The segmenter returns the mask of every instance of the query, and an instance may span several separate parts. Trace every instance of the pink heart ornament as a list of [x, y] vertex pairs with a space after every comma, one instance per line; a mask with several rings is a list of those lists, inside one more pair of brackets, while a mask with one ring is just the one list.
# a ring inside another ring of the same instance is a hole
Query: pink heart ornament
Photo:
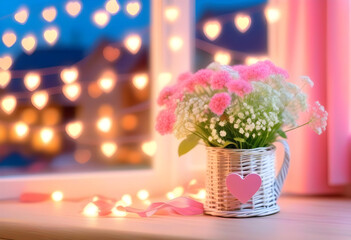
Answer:
[[252, 173], [243, 178], [238, 174], [236, 173], [231, 173], [233, 174], [229, 174], [226, 178], [226, 184], [227, 188], [232, 195], [238, 199], [241, 203], [245, 203], [251, 199], [259, 189], [262, 183], [262, 179], [261, 178], [258, 174], [254, 173]]

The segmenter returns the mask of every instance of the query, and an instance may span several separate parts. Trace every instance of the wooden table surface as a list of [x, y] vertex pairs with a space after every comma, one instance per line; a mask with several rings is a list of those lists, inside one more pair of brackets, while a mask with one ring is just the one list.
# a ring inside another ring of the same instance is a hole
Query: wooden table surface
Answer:
[[351, 199], [341, 198], [316, 198], [282, 197], [279, 201], [281, 212], [277, 214], [265, 217], [241, 219], [232, 219], [207, 216], [155, 216], [148, 218], [141, 218], [131, 214], [123, 218], [88, 218], [81, 215], [79, 211], [83, 207], [82, 203], [70, 203], [64, 202], [58, 203], [50, 202], [29, 204], [7, 201], [0, 202], [0, 239], [33, 239], [37, 240], [66, 239], [92, 239], [97, 240], [122, 239], [243, 239], [298, 240], [304, 239], [333, 240], [351, 239]]

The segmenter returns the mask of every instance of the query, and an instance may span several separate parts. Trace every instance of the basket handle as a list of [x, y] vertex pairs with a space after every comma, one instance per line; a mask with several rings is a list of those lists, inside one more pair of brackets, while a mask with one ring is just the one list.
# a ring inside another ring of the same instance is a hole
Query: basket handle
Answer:
[[284, 148], [284, 160], [280, 170], [275, 180], [274, 185], [274, 195], [276, 200], [277, 200], [281, 193], [282, 188], [286, 177], [287, 175], [290, 163], [290, 149], [288, 144], [287, 141], [283, 140], [279, 140], [276, 142], [279, 142], [283, 144]]

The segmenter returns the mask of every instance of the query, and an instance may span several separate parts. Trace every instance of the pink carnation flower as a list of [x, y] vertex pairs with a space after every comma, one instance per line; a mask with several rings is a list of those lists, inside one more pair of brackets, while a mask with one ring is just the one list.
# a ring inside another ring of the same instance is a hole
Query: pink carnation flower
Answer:
[[207, 86], [209, 83], [213, 74], [213, 71], [209, 69], [202, 69], [198, 71], [193, 75], [193, 81], [197, 84], [204, 86]]
[[226, 71], [220, 71], [215, 73], [214, 73], [212, 78], [210, 82], [213, 89], [222, 89], [226, 84], [227, 83], [232, 79], [230, 74]]
[[289, 76], [287, 72], [283, 69], [276, 66], [270, 61], [268, 60], [264, 60], [266, 61], [260, 61], [256, 63], [249, 66], [239, 65], [233, 66], [233, 69], [239, 72], [240, 75], [244, 80], [251, 81], [263, 80], [272, 75], [278, 74], [283, 76], [284, 78], [288, 78]]
[[183, 83], [184, 88], [190, 92], [192, 92], [196, 89], [195, 88], [196, 85], [207, 86], [209, 82], [212, 75], [213, 71], [209, 69], [201, 69], [190, 77], [190, 78], [185, 80]]
[[231, 101], [231, 98], [228, 93], [224, 93], [224, 92], [222, 93], [218, 93], [213, 96], [210, 101], [209, 106], [212, 112], [220, 116], [221, 115], [223, 114], [225, 110], [229, 105]]
[[156, 125], [155, 127], [158, 132], [162, 135], [168, 134], [172, 132], [174, 123], [176, 122], [176, 117], [174, 113], [169, 109], [165, 109], [161, 111], [160, 111], [156, 119]]
[[172, 99], [170, 99], [175, 92], [176, 90], [175, 86], [168, 86], [164, 88], [163, 88], [160, 93], [157, 100], [158, 105], [161, 106], [167, 104]]
[[236, 80], [233, 80], [227, 83], [227, 87], [230, 92], [235, 93], [239, 96], [242, 97], [246, 95], [247, 94], [251, 93], [253, 89], [251, 83], [247, 81], [240, 79]]

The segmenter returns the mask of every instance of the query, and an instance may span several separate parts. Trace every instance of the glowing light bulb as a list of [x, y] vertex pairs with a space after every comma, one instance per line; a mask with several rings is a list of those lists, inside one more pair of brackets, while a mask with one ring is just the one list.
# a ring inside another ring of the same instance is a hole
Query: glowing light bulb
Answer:
[[158, 82], [160, 83], [161, 87], [162, 88], [171, 82], [172, 78], [172, 74], [169, 72], [163, 72], [159, 74], [158, 77]]
[[8, 70], [11, 66], [13, 62], [12, 57], [10, 55], [6, 55], [0, 58], [0, 68], [3, 70]]
[[111, 142], [106, 142], [101, 145], [101, 150], [105, 156], [110, 157], [112, 157], [115, 153], [117, 150], [117, 145], [115, 143]]
[[165, 18], [170, 22], [173, 22], [178, 19], [179, 15], [179, 9], [177, 7], [173, 6], [170, 6], [166, 8], [164, 14], [165, 14]]
[[54, 134], [53, 130], [50, 128], [43, 128], [40, 132], [40, 137], [42, 141], [44, 144], [48, 144], [53, 138]]
[[53, 107], [50, 107], [46, 109], [41, 113], [41, 119], [42, 119], [41, 123], [44, 125], [48, 126], [52, 126], [58, 124], [61, 120], [61, 113], [57, 108]]
[[141, 46], [142, 42], [142, 41], [140, 36], [136, 34], [131, 34], [133, 35], [129, 35], [124, 41], [124, 44], [127, 49], [133, 54], [136, 54], [139, 50]]
[[197, 181], [196, 179], [192, 179], [189, 183], [189, 186], [194, 185], [198, 182]]
[[148, 199], [149, 195], [149, 192], [148, 191], [143, 189], [144, 190], [139, 190], [137, 193], [137, 195], [138, 199], [143, 200], [141, 201]]
[[170, 38], [168, 42], [170, 49], [175, 52], [180, 50], [181, 49], [183, 45], [183, 41], [181, 37], [177, 36], [174, 36]]
[[156, 152], [157, 148], [157, 143], [154, 141], [149, 141], [142, 144], [142, 150], [145, 154], [149, 156], [153, 156]]
[[190, 194], [190, 196], [196, 199], [200, 200], [204, 200], [206, 197], [206, 191], [205, 189], [201, 189], [197, 192], [199, 193], [194, 194]]
[[4, 89], [9, 83], [11, 79], [11, 72], [9, 71], [0, 71], [0, 88]]
[[39, 74], [35, 72], [30, 72], [26, 74], [24, 78], [24, 84], [26, 88], [30, 91], [32, 91], [36, 90], [39, 86], [41, 82], [41, 78]]
[[125, 217], [127, 214], [127, 212], [119, 209], [118, 207], [122, 206], [122, 204], [118, 202], [117, 204], [116, 202], [116, 206], [111, 210], [112, 214], [113, 215], [117, 217]]
[[221, 32], [222, 28], [220, 22], [216, 20], [212, 20], [208, 21], [204, 24], [203, 29], [205, 35], [208, 39], [212, 41], [216, 39], [218, 39], [217, 38]]
[[248, 56], [250, 57], [246, 57], [245, 62], [246, 65], [251, 65], [257, 63], [259, 61], [263, 61], [268, 59], [268, 58], [264, 56], [258, 57]]
[[63, 200], [63, 193], [60, 191], [56, 191], [52, 193], [51, 196], [52, 200], [56, 202], [59, 202]]
[[181, 186], [176, 187], [173, 191], [173, 192], [176, 197], [180, 197], [184, 192], [184, 188]]
[[22, 7], [15, 13], [14, 17], [17, 22], [21, 24], [25, 24], [27, 21], [29, 15], [29, 11], [26, 7]]
[[94, 12], [92, 18], [95, 25], [100, 28], [104, 28], [108, 24], [110, 20], [110, 16], [105, 10], [99, 9]]
[[99, 208], [93, 203], [91, 202], [89, 203], [85, 206], [83, 210], [83, 214], [88, 217], [97, 217], [99, 214]]
[[171, 200], [177, 197], [175, 195], [173, 192], [168, 192], [166, 195], [167, 199]]
[[71, 0], [73, 1], [68, 1], [65, 6], [65, 9], [68, 14], [73, 17], [77, 17], [79, 14], [82, 8], [82, 6], [81, 2], [76, 0]]
[[107, 117], [102, 117], [104, 118], [100, 118], [97, 122], [97, 128], [101, 131], [107, 133], [105, 132], [109, 132], [112, 126], [112, 122], [111, 118]]
[[277, 22], [280, 18], [281, 14], [279, 9], [271, 7], [267, 7], [264, 12], [265, 12], [265, 14], [266, 18], [269, 23], [273, 23]]
[[231, 57], [229, 53], [227, 52], [219, 51], [215, 53], [214, 57], [214, 61], [219, 63], [223, 65], [229, 65], [230, 61], [231, 61]]
[[245, 61], [246, 65], [249, 65], [257, 63], [259, 60], [258, 58], [254, 57], [246, 57]]
[[140, 12], [141, 8], [141, 5], [139, 1], [129, 1], [126, 6], [126, 10], [129, 15], [133, 17], [137, 16]]
[[59, 30], [55, 27], [51, 27], [49, 28], [48, 28], [44, 31], [43, 36], [45, 40], [49, 45], [53, 45], [57, 42], [59, 34]]
[[11, 114], [14, 111], [17, 104], [17, 101], [15, 97], [11, 95], [7, 96], [5, 96], [1, 101], [1, 107], [3, 111], [7, 114]]
[[37, 122], [38, 118], [38, 116], [37, 111], [31, 108], [27, 108], [22, 111], [21, 118], [25, 123], [29, 124], [33, 124]]
[[244, 33], [250, 28], [251, 24], [251, 17], [249, 15], [245, 14], [236, 14], [234, 18], [234, 24], [239, 31], [243, 33]]
[[21, 44], [24, 51], [28, 54], [29, 54], [33, 53], [37, 45], [37, 41], [36, 37], [32, 34], [28, 34], [21, 40]]
[[88, 88], [88, 92], [89, 96], [93, 98], [97, 98], [101, 96], [102, 92], [97, 83], [97, 82], [94, 81], [94, 82], [89, 83]]
[[69, 123], [68, 123], [65, 128], [66, 132], [71, 138], [76, 139], [81, 135], [83, 129], [83, 125], [81, 121], [77, 121]]
[[23, 122], [17, 122], [14, 126], [14, 127], [15, 132], [19, 138], [23, 138], [27, 136], [29, 128], [28, 129], [28, 125]]
[[129, 131], [133, 130], [137, 127], [138, 123], [138, 119], [135, 115], [131, 114], [126, 114], [128, 115], [123, 116], [121, 120], [121, 124], [123, 129]]
[[12, 31], [6, 31], [2, 36], [2, 40], [5, 46], [9, 48], [13, 46], [17, 40], [17, 38], [16, 34]]
[[66, 68], [61, 71], [60, 76], [62, 80], [65, 84], [70, 84], [76, 81], [78, 77], [79, 73], [77, 68], [76, 67], [72, 67], [70, 68]]
[[49, 97], [48, 93], [47, 92], [43, 90], [44, 91], [39, 91], [34, 93], [31, 98], [31, 101], [34, 106], [39, 110], [43, 109], [46, 105], [48, 101]]
[[108, 0], [107, 2], [106, 0], [105, 7], [106, 11], [113, 15], [114, 15], [120, 10], [120, 6], [116, 0]]
[[79, 83], [73, 83], [71, 84], [65, 84], [62, 89], [62, 91], [65, 97], [71, 101], [74, 101], [78, 99], [81, 93], [81, 87]]
[[116, 75], [114, 71], [110, 70], [105, 70], [102, 75], [98, 80], [98, 82], [97, 82], [99, 87], [103, 92], [108, 93], [112, 91], [116, 83], [117, 76]]
[[52, 6], [45, 8], [42, 12], [42, 16], [47, 22], [51, 22], [54, 21], [57, 15], [57, 11], [55, 7], [53, 6]]
[[139, 89], [140, 90], [144, 89], [148, 83], [148, 78], [147, 74], [138, 74], [133, 77], [132, 82], [135, 88]]
[[115, 48], [111, 46], [106, 46], [103, 50], [103, 55], [106, 60], [110, 62], [114, 62], [115, 61], [119, 58], [120, 54], [120, 50], [117, 48]]
[[132, 205], [132, 199], [131, 195], [127, 194], [124, 194], [121, 199], [125, 205], [125, 206], [129, 206]]

